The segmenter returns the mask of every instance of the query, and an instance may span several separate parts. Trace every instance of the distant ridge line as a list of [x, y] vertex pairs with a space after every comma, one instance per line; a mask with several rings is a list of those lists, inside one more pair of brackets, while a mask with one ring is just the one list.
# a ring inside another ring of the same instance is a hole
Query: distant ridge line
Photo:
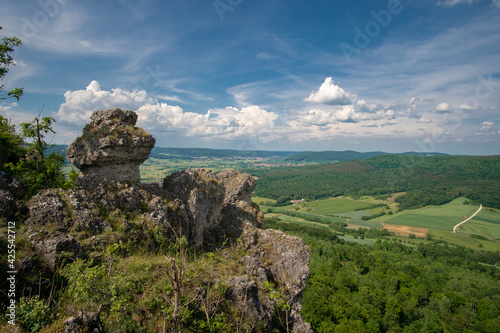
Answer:
[[[450, 154], [434, 152], [417, 152], [389, 153], [381, 151], [363, 152], [359, 152], [351, 150], [339, 151], [283, 151], [261, 150], [245, 150], [225, 149], [203, 148], [187, 148], [165, 147], [154, 147], [150, 156], [154, 158], [179, 157], [187, 159], [201, 157], [217, 157], [221, 158], [236, 157], [245, 158], [243, 157], [254, 158], [274, 158], [291, 162], [304, 162], [323, 163], [347, 161], [357, 159], [364, 159], [384, 155], [426, 156], [445, 156]], [[65, 157], [65, 151], [68, 145], [57, 145], [49, 150], [49, 153], [53, 151], [60, 153]]]

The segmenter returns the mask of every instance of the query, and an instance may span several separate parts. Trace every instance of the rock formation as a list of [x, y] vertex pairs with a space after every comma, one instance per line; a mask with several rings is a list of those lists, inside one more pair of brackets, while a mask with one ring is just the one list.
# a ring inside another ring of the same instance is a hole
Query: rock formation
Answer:
[[[28, 201], [26, 222], [33, 251], [48, 263], [49, 268], [53, 271], [67, 260], [107, 249], [109, 245], [124, 242], [153, 251], [158, 251], [158, 238], [163, 242], [173, 242], [184, 236], [191, 247], [198, 251], [212, 250], [226, 243], [244, 247], [245, 254], [238, 258], [238, 275], [230, 278], [225, 282], [227, 289], [225, 296], [246, 320], [267, 331], [273, 330], [273, 316], [280, 315], [279, 311], [287, 311], [287, 328], [295, 332], [312, 332], [309, 325], [304, 323], [300, 314], [300, 302], [309, 274], [310, 250], [301, 239], [276, 231], [263, 229], [263, 214], [250, 198], [256, 181], [249, 175], [229, 169], [218, 174], [205, 170], [189, 169], [167, 176], [162, 183], [140, 184], [139, 165], [147, 159], [156, 139], [136, 126], [137, 116], [134, 112], [117, 109], [97, 111], [92, 115], [91, 123], [84, 128], [83, 133], [67, 150], [67, 157], [80, 171], [77, 190], [44, 190]], [[74, 317], [66, 321], [66, 332], [73, 332], [86, 327], [102, 325], [95, 313]], [[280, 292], [281, 301], [269, 294], [268, 286]], [[4, 208], [12, 205], [6, 194], [1, 202]], [[288, 307], [281, 309], [278, 302], [285, 302]], [[29, 260], [24, 271], [35, 264]], [[205, 281], [207, 286], [218, 282]]]
[[83, 129], [83, 135], [67, 148], [67, 159], [81, 171], [78, 182], [81, 187], [91, 189], [104, 184], [116, 183], [133, 184], [140, 182], [140, 174], [139, 167], [148, 157], [155, 143], [155, 139], [142, 129], [135, 127], [137, 120], [137, 113], [117, 108], [93, 112], [90, 124]]
[[17, 179], [1, 171], [0, 172], [0, 225], [4, 224], [7, 221], [12, 221], [19, 212], [21, 207], [18, 205], [17, 200], [22, 199], [26, 194], [26, 187]]
[[[54, 270], [66, 259], [68, 261], [80, 257], [83, 253], [82, 248], [78, 241], [70, 235], [60, 232], [55, 232], [50, 234], [42, 232], [40, 236], [37, 234], [30, 238], [37, 254], [42, 256], [48, 263], [50, 268]], [[69, 257], [65, 258], [64, 255], [69, 255]]]

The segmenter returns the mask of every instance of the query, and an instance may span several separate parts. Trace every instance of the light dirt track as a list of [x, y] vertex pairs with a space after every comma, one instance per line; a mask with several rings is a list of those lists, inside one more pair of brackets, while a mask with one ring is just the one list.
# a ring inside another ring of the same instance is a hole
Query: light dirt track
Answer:
[[461, 225], [467, 222], [476, 216], [482, 209], [482, 205], [481, 203], [479, 208], [472, 216], [461, 222], [455, 226], [454, 225], [453, 233], [456, 233], [456, 231], [460, 226]]

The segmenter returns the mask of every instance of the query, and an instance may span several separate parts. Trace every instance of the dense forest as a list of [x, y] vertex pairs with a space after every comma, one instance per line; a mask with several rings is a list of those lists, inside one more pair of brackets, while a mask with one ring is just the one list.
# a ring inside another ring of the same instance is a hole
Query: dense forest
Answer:
[[500, 260], [499, 252], [475, 252], [462, 247], [450, 246], [443, 241], [436, 240], [416, 246], [391, 241], [389, 237], [384, 237], [372, 246], [346, 242], [337, 238], [334, 232], [325, 228], [266, 220], [266, 227], [282, 230], [302, 237], [311, 248], [310, 277], [302, 302], [304, 319], [311, 323], [315, 332], [500, 332], [500, 269], [487, 264], [494, 264]]
[[355, 197], [365, 195], [376, 195], [399, 192], [407, 192], [397, 199], [402, 209], [422, 207], [433, 204], [437, 205], [446, 203], [460, 196], [465, 196], [476, 203], [481, 203], [486, 206], [500, 208], [500, 194], [498, 190], [498, 179], [500, 179], [500, 156], [428, 156], [385, 155], [366, 159], [343, 162], [274, 169], [256, 170], [246, 170], [258, 178], [254, 195], [278, 200], [278, 204], [294, 199], [306, 198], [312, 200], [322, 198], [346, 195]]

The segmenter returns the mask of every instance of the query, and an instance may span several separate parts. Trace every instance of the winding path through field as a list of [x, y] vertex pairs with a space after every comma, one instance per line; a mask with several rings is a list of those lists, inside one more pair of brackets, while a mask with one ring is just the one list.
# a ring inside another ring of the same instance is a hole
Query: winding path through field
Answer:
[[453, 233], [456, 233], [456, 231], [460, 225], [464, 224], [465, 223], [475, 217], [482, 209], [482, 205], [481, 203], [479, 208], [472, 216], [461, 222], [455, 226], [454, 225]]

